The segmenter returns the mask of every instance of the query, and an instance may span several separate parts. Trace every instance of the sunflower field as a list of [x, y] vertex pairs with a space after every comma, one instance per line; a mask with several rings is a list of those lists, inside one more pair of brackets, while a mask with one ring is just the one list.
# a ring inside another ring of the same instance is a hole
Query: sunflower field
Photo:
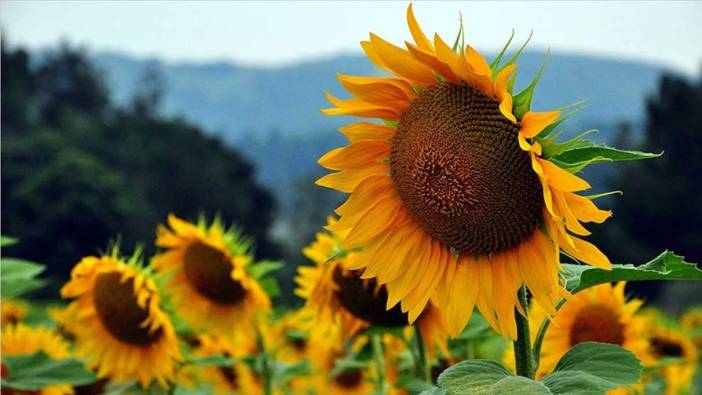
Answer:
[[618, 198], [618, 191], [593, 194], [584, 170], [597, 163], [663, 160], [665, 153], [619, 149], [590, 141], [590, 130], [569, 139], [560, 137], [568, 119], [584, 108], [579, 102], [546, 112], [531, 109], [544, 66], [519, 92], [515, 87], [519, 59], [528, 42], [512, 51], [512, 36], [491, 61], [468, 43], [462, 26], [454, 40], [424, 34], [410, 4], [406, 11], [409, 39], [400, 47], [372, 33], [361, 45], [369, 61], [385, 72], [380, 76], [337, 75], [349, 97], [328, 96], [327, 116], [344, 116], [351, 122], [339, 129], [348, 144], [328, 151], [317, 162], [329, 172], [316, 180], [317, 186], [346, 194], [344, 202], [327, 214], [312, 243], [298, 248], [305, 257], [293, 275], [296, 306], [277, 304], [284, 261], [260, 259], [255, 249], [263, 243], [215, 211], [191, 218], [175, 212], [159, 219], [154, 246], [143, 242], [129, 252], [115, 235], [73, 265], [68, 280], [58, 286], [60, 299], [39, 303], [29, 295], [46, 288], [45, 265], [12, 256], [26, 241], [12, 237], [12, 227], [3, 229], [1, 270], [2, 314], [2, 394], [80, 395], [85, 394], [425, 394], [702, 394], [702, 375], [697, 368], [702, 344], [702, 306], [672, 316], [634, 295], [627, 286], [642, 281], [702, 280], [702, 270], [677, 252], [666, 250], [642, 263], [614, 263], [590, 240], [587, 225], [614, 221], [612, 211], [597, 207], [602, 199]]

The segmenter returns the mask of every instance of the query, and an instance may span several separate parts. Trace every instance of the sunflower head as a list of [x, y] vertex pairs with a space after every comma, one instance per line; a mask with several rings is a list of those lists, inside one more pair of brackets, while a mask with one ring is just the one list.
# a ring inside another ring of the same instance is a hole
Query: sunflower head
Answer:
[[690, 336], [698, 348], [702, 348], [702, 307], [697, 307], [692, 309], [691, 309], [684, 314], [681, 319], [681, 324], [684, 329], [687, 330]]
[[[43, 352], [48, 355], [51, 359], [57, 360], [64, 359], [69, 357], [69, 343], [64, 340], [59, 334], [49, 328], [39, 327], [32, 327], [22, 323], [8, 324], [3, 323], [1, 339], [1, 347], [3, 355], [6, 356]], [[41, 389], [37, 393], [43, 395], [62, 395], [73, 394], [73, 388], [69, 385], [51, 385]], [[22, 391], [14, 392], [13, 388], [7, 388], [3, 383], [3, 395], [6, 391], [9, 393], [26, 393]], [[2, 376], [11, 375], [12, 371], [7, 371], [7, 367], [2, 363]]]
[[[541, 350], [540, 365], [536, 377], [542, 377], [552, 372], [560, 358], [575, 345], [586, 342], [598, 342], [618, 345], [634, 353], [639, 360], [646, 365], [651, 364], [654, 360], [650, 353], [648, 340], [643, 336], [649, 321], [644, 315], [637, 313], [643, 302], [637, 299], [627, 300], [624, 293], [626, 282], [620, 282], [615, 285], [604, 284], [582, 291], [571, 298], [556, 314], [545, 336]], [[535, 303], [530, 312], [530, 324], [533, 338], [541, 325], [549, 315]], [[505, 355], [504, 362], [510, 366], [514, 363], [513, 352], [511, 348]]]
[[3, 298], [0, 302], [0, 308], [1, 316], [0, 321], [3, 326], [8, 325], [15, 324], [23, 320], [27, 314], [28, 308], [27, 304], [21, 301], [7, 298]]
[[669, 395], [685, 393], [689, 390], [696, 368], [698, 356], [697, 349], [692, 340], [679, 328], [669, 325], [662, 321], [657, 321], [649, 327], [648, 338], [650, 354], [657, 360], [668, 358], [675, 358], [680, 360], [678, 363], [670, 364], [661, 368], [661, 374], [666, 384], [665, 391], [665, 395]]
[[251, 243], [235, 228], [225, 229], [220, 220], [216, 218], [209, 226], [202, 218], [197, 224], [186, 222], [170, 214], [168, 221], [169, 227], [159, 225], [156, 244], [165, 250], [152, 259], [152, 266], [167, 278], [164, 286], [175, 306], [176, 312], [195, 330], [210, 330], [226, 335], [239, 328], [252, 330], [251, 322], [257, 315], [269, 311], [271, 306], [270, 300], [255, 277], [250, 272], [253, 260], [250, 251]]
[[373, 34], [361, 44], [370, 61], [391, 75], [382, 77], [338, 76], [341, 83], [353, 98], [343, 99], [327, 96], [333, 107], [322, 111], [330, 115], [347, 115], [380, 119], [382, 123], [359, 122], [340, 128], [351, 144], [326, 153], [318, 163], [336, 172], [318, 179], [317, 184], [351, 194], [349, 199], [335, 211], [342, 217], [332, 228], [339, 233], [343, 251], [363, 247], [347, 270], [362, 270], [361, 279], [376, 279], [375, 287], [386, 287], [390, 311], [397, 303], [414, 323], [434, 295], [448, 316], [448, 330], [455, 336], [467, 323], [476, 305], [489, 323], [502, 334], [517, 337], [513, 311], [517, 305], [517, 290], [526, 283], [535, 299], [549, 314], [555, 313], [554, 305], [564, 291], [558, 280], [559, 250], [574, 258], [602, 268], [610, 268], [610, 261], [593, 245], [576, 236], [589, 235], [582, 223], [605, 221], [612, 213], [598, 209], [591, 200], [576, 193], [591, 188], [587, 182], [574, 174], [579, 168], [563, 168], [549, 158], [559, 146], [547, 136], [560, 123], [561, 111], [534, 112], [529, 109], [538, 76], [522, 93], [513, 93], [517, 55], [502, 63], [504, 51], [490, 64], [474, 47], [457, 42], [451, 47], [436, 34], [430, 40], [418, 25], [410, 4], [406, 18], [414, 42], [398, 47]]
[[181, 358], [174, 329], [169, 318], [160, 306], [161, 298], [157, 287], [148, 270], [143, 268], [138, 252], [128, 260], [120, 258], [116, 249], [109, 255], [100, 257], [92, 256], [84, 258], [73, 268], [70, 280], [61, 290], [62, 297], [72, 299], [68, 309], [76, 320], [69, 328], [75, 337], [78, 355], [89, 359], [89, 367], [95, 369], [99, 377], [121, 382], [137, 379], [144, 388], [154, 380], [163, 386], [167, 386], [167, 380], [174, 376], [175, 362]]

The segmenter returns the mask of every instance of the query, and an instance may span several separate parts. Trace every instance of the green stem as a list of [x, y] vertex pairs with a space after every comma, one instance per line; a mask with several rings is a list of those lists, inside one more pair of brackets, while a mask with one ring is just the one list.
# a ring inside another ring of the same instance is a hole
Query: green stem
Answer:
[[523, 309], [527, 316], [522, 316], [519, 312], [515, 310], [515, 315], [517, 327], [517, 338], [514, 342], [514, 349], [516, 370], [518, 375], [533, 379], [535, 374], [534, 367], [534, 363], [530, 339], [527, 304], [526, 287], [522, 286], [519, 291], [519, 301]]
[[422, 338], [421, 333], [419, 326], [415, 324], [414, 326], [419, 356], [419, 366], [417, 366], [418, 374], [422, 374], [421, 375], [427, 383], [432, 383], [431, 370], [428, 358]]
[[381, 341], [380, 334], [376, 334], [372, 336], [372, 347], [377, 371], [376, 390], [377, 393], [382, 394], [383, 392], [385, 380], [385, 373], [383, 359], [384, 356]]
[[269, 363], [269, 357], [264, 344], [261, 334], [257, 330], [257, 337], [256, 339], [258, 348], [260, 353], [261, 361], [262, 374], [264, 390], [265, 395], [272, 395], [272, 380]]
[[[545, 336], [547, 330], [551, 322], [547, 317], [542, 323], [539, 328], [533, 345], [534, 368], [537, 372], [540, 364], [540, 352]], [[556, 312], [560, 309], [566, 301], [565, 299], [561, 299], [556, 306]]]

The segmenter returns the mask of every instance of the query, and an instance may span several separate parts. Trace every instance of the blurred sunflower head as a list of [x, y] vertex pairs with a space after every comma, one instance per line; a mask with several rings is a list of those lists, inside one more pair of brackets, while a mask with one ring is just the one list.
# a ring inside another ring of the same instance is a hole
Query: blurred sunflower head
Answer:
[[62, 297], [73, 299], [68, 309], [75, 314], [75, 323], [69, 327], [76, 339], [76, 354], [89, 360], [88, 366], [97, 371], [99, 378], [108, 378], [116, 382], [137, 381], [145, 388], [154, 380], [165, 388], [175, 372], [175, 362], [181, 358], [174, 329], [170, 319], [160, 307], [161, 298], [155, 283], [146, 269], [142, 269], [138, 253], [127, 261], [119, 258], [116, 249], [111, 255], [99, 257], [92, 256], [83, 258], [72, 270], [71, 278], [61, 291]]
[[[220, 336], [203, 334], [198, 336], [196, 344], [193, 350], [193, 355], [204, 357], [209, 357], [217, 355], [221, 355], [228, 358], [236, 358], [248, 355], [253, 351], [251, 343], [241, 344], [240, 337], [230, 338]], [[242, 391], [240, 380], [237, 374], [236, 365], [242, 362], [232, 362], [232, 364], [227, 366], [204, 366], [200, 367], [198, 374], [200, 381], [212, 386], [213, 393], [218, 394], [225, 394]]]
[[[38, 352], [43, 352], [48, 355], [51, 359], [57, 360], [64, 359], [69, 357], [69, 344], [57, 333], [51, 329], [40, 327], [32, 327], [22, 323], [10, 324], [3, 323], [2, 327], [1, 344], [1, 349], [4, 356], [8, 356], [24, 354], [32, 354]], [[60, 395], [73, 394], [73, 388], [69, 385], [56, 384], [58, 385], [51, 385], [41, 389], [37, 394], [46, 395]], [[8, 388], [3, 383], [3, 395], [6, 391], [11, 394], [16, 393], [26, 393]], [[3, 363], [2, 368], [2, 375], [4, 378], [6, 374], [12, 374]]]
[[517, 290], [526, 283], [536, 300], [550, 315], [563, 291], [558, 280], [559, 250], [596, 267], [610, 268], [610, 261], [593, 245], [575, 236], [589, 235], [581, 222], [602, 222], [612, 214], [598, 209], [591, 200], [576, 193], [591, 187], [586, 181], [545, 158], [540, 134], [559, 123], [560, 111], [530, 112], [534, 82], [526, 91], [513, 95], [515, 71], [514, 57], [501, 65], [502, 54], [491, 64], [475, 49], [458, 41], [451, 47], [436, 34], [431, 41], [420, 28], [409, 5], [407, 19], [414, 42], [400, 48], [371, 33], [369, 41], [360, 42], [370, 61], [392, 75], [385, 77], [338, 76], [341, 83], [354, 98], [349, 99], [327, 98], [335, 106], [322, 111], [330, 115], [346, 115], [379, 119], [383, 123], [359, 122], [340, 128], [351, 144], [328, 152], [318, 161], [322, 166], [338, 172], [321, 177], [316, 184], [351, 194], [336, 211], [342, 218], [329, 229], [347, 232], [340, 247], [348, 249], [364, 246], [358, 257], [346, 270], [364, 270], [363, 278], [373, 278], [387, 289], [391, 309], [398, 301], [414, 323], [435, 292], [446, 315], [451, 335], [457, 335], [467, 323], [475, 305], [498, 332], [516, 337], [514, 309], [518, 307]]
[[681, 319], [681, 323], [682, 327], [686, 330], [693, 341], [698, 348], [702, 348], [702, 307], [697, 307], [691, 309], [684, 314]]
[[665, 382], [665, 395], [672, 395], [686, 393], [690, 388], [696, 369], [698, 355], [697, 350], [693, 342], [682, 330], [671, 325], [662, 324], [661, 321], [656, 321], [656, 323], [650, 326], [648, 335], [649, 349], [649, 353], [657, 360], [661, 360], [667, 358], [675, 358], [681, 360], [677, 363], [667, 364], [661, 368], [661, 374]]
[[252, 330], [252, 323], [257, 315], [269, 311], [271, 307], [270, 299], [256, 279], [246, 271], [253, 260], [249, 251], [250, 243], [242, 239], [240, 233], [234, 229], [225, 230], [217, 218], [209, 227], [203, 219], [197, 224], [187, 222], [169, 214], [168, 221], [170, 228], [159, 225], [156, 244], [166, 250], [153, 258], [152, 265], [158, 272], [165, 275], [166, 279], [164, 287], [175, 307], [176, 313], [186, 321], [189, 326], [195, 330], [206, 330], [228, 335], [237, 329]]
[[[317, 321], [323, 325], [339, 326], [347, 336], [352, 336], [368, 326], [396, 327], [406, 327], [409, 322], [408, 311], [389, 298], [386, 286], [380, 284], [374, 279], [362, 275], [362, 271], [350, 268], [359, 257], [359, 250], [343, 250], [340, 245], [347, 232], [328, 231], [318, 233], [314, 242], [303, 250], [304, 254], [315, 263], [315, 266], [300, 266], [298, 270], [296, 294], [306, 300], [306, 308], [317, 313]], [[447, 330], [444, 317], [433, 301], [426, 304], [416, 324], [422, 329], [423, 339], [432, 353], [436, 347], [447, 353]], [[334, 227], [336, 222], [331, 216], [328, 220], [328, 228]]]
[[15, 324], [23, 320], [26, 316], [28, 311], [28, 307], [26, 303], [22, 301], [7, 298], [3, 298], [0, 302], [0, 322], [3, 326], [8, 325]]
[[[624, 293], [625, 282], [620, 282], [615, 285], [604, 284], [582, 291], [571, 298], [558, 312], [544, 338], [541, 352], [539, 369], [537, 376], [542, 377], [552, 371], [562, 356], [575, 345], [585, 342], [598, 342], [618, 345], [632, 352], [645, 365], [649, 365], [654, 361], [649, 352], [649, 343], [644, 335], [648, 322], [647, 318], [636, 313], [644, 302], [638, 299], [627, 300]], [[529, 320], [534, 335], [548, 314], [535, 305]]]
[[288, 311], [273, 324], [269, 334], [269, 338], [276, 356], [276, 359], [285, 363], [295, 363], [304, 360], [306, 356], [309, 336], [308, 332], [314, 323], [313, 316], [309, 314], [309, 310], [302, 309], [295, 311]]

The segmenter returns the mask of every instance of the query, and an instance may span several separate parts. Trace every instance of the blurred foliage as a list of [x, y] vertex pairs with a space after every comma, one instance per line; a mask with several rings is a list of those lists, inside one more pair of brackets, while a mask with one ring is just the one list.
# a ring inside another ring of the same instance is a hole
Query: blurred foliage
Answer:
[[144, 241], [148, 250], [153, 245], [155, 225], [164, 221], [169, 212], [194, 219], [200, 212], [219, 213], [225, 221], [237, 223], [256, 240], [256, 252], [258, 257], [277, 258], [280, 250], [267, 236], [275, 205], [271, 193], [256, 182], [254, 167], [235, 150], [181, 119], [158, 116], [159, 101], [163, 91], [163, 82], [156, 71], [147, 70], [130, 105], [121, 108], [110, 102], [110, 94], [99, 71], [89, 62], [82, 50], [63, 45], [55, 52], [33, 58], [24, 49], [9, 49], [2, 43], [2, 231], [23, 241], [13, 249], [14, 256], [47, 263], [49, 275], [64, 277], [81, 256], [94, 254], [96, 246], [106, 246], [110, 239], [121, 235], [122, 242], [128, 250], [138, 241]]
[[[653, 160], [631, 162], [621, 165], [620, 169], [610, 175], [610, 188], [623, 191], [623, 196], [612, 199], [614, 218], [605, 225], [603, 231], [594, 233], [600, 244], [616, 261], [641, 263], [660, 250], [670, 249], [682, 254], [691, 262], [702, 262], [702, 184], [699, 179], [702, 169], [702, 80], [689, 80], [681, 76], [665, 75], [659, 81], [657, 91], [647, 99], [647, 110], [643, 133], [634, 133], [631, 125], [622, 124], [616, 144], [629, 149], [635, 149], [651, 152], [665, 152], [662, 156]], [[676, 284], [675, 288], [687, 290], [687, 301], [677, 298], [676, 307], [700, 300], [699, 285]], [[638, 291], [655, 298], [663, 287], [659, 282], [635, 284]]]

